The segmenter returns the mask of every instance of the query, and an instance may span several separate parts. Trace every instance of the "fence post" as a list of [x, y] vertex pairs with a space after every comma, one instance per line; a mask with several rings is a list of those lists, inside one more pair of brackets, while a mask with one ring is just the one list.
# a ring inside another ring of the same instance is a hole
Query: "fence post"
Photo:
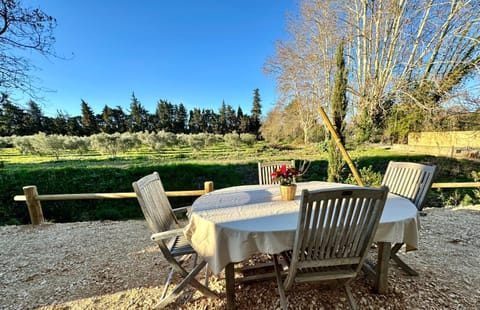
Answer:
[[37, 199], [38, 195], [37, 188], [34, 184], [30, 186], [24, 186], [23, 188], [30, 217], [33, 226], [34, 225], [38, 225], [44, 222], [43, 212], [41, 206], [40, 200]]
[[204, 182], [204, 187], [205, 193], [208, 193], [214, 190], [214, 185], [212, 181], [208, 181]]

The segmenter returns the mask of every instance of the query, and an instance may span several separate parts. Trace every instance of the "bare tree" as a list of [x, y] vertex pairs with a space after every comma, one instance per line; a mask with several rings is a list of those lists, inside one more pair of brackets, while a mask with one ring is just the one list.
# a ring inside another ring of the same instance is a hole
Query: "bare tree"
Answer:
[[24, 8], [19, 0], [0, 0], [0, 91], [7, 92], [14, 90], [18, 90], [34, 97], [35, 93], [38, 89], [35, 85], [34, 77], [31, 72], [36, 70], [36, 68], [27, 57], [29, 51], [37, 52], [45, 56], [54, 56], [53, 44], [55, 43], [55, 39], [53, 35], [53, 30], [56, 26], [56, 20], [38, 8]]
[[[308, 102], [329, 108], [333, 78], [332, 74], [334, 51], [340, 39], [345, 39], [348, 70], [350, 74], [348, 88], [352, 114], [366, 131], [380, 126], [393, 103], [411, 101], [430, 116], [457, 93], [462, 82], [474, 75], [478, 76], [480, 60], [480, 21], [478, 17], [480, 2], [463, 0], [337, 0], [304, 0], [301, 4], [300, 15], [289, 21], [290, 38], [279, 43], [275, 57], [267, 60], [267, 68], [276, 74], [279, 92], [283, 95], [301, 98], [303, 104]], [[370, 133], [362, 135], [368, 138]]]
[[[308, 144], [311, 130], [317, 125], [319, 107], [329, 108], [331, 102], [334, 65], [334, 58], [336, 46], [340, 40], [340, 36], [335, 36], [335, 20], [327, 18], [330, 7], [336, 5], [334, 0], [305, 2], [301, 9], [301, 15], [290, 19], [288, 31], [290, 35], [290, 40], [278, 43], [275, 57], [268, 58], [265, 68], [266, 73], [274, 75], [277, 79], [277, 84], [280, 95], [280, 105], [288, 106], [288, 117], [295, 117], [303, 132], [304, 142]], [[324, 37], [323, 33], [330, 33]]]

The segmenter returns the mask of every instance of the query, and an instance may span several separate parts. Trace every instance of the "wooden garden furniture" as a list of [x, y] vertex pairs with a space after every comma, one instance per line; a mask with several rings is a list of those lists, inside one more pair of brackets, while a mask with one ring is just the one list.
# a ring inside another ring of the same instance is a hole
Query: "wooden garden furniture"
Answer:
[[[294, 283], [312, 282], [334, 280], [340, 281], [344, 288], [351, 308], [356, 310], [356, 305], [349, 284], [358, 274], [362, 267], [369, 248], [372, 242], [387, 199], [388, 188], [384, 186], [380, 189], [354, 187], [338, 189], [324, 189], [311, 191], [304, 189], [301, 194], [296, 233], [292, 250], [282, 252], [281, 255], [285, 263], [280, 265], [278, 253], [273, 256], [281, 308], [285, 310], [288, 308], [286, 293], [290, 289], [294, 290]], [[282, 276], [286, 271], [286, 277], [284, 281]], [[283, 265], [287, 265], [284, 272]]]
[[[206, 274], [205, 279], [205, 285], [201, 284], [195, 277], [206, 265], [206, 261], [202, 260], [198, 261], [197, 254], [184, 237], [184, 228], [180, 226], [174, 211], [171, 206], [158, 173], [155, 172], [140, 179], [132, 184], [146, 221], [152, 233], [151, 238], [157, 244], [165, 259], [170, 265], [170, 271], [167, 278], [164, 289], [159, 302], [155, 307], [164, 307], [176, 299], [189, 284], [194, 287], [204, 295], [211, 298], [218, 298], [217, 294], [212, 291], [208, 288], [208, 278]], [[181, 280], [171, 292], [167, 294], [174, 271], [181, 277]], [[188, 270], [184, 265], [191, 262], [192, 267]]]
[[[408, 162], [400, 162], [390, 161], [382, 181], [382, 185], [388, 186], [391, 193], [393, 193], [408, 199], [414, 203], [418, 210], [422, 210], [424, 201], [427, 193], [431, 187], [436, 169], [436, 166], [432, 166]], [[410, 275], [418, 276], [418, 273], [405, 263], [397, 254], [402, 247], [404, 243], [396, 243], [391, 250], [391, 259], [395, 261], [402, 269]]]
[[[297, 194], [294, 200], [289, 201], [281, 200], [279, 184], [261, 185], [245, 185], [219, 189], [211, 192], [196, 199], [192, 206], [188, 224], [185, 228], [185, 236], [197, 253], [208, 262], [208, 267], [214, 274], [218, 274], [225, 270], [227, 301], [227, 309], [235, 309], [235, 289], [234, 264], [245, 260], [258, 253], [277, 254], [293, 249], [299, 215], [301, 191], [305, 189], [312, 191], [323, 189], [334, 189], [338, 190], [356, 187], [352, 185], [315, 181], [297, 183]], [[373, 276], [374, 289], [380, 293], [386, 293], [388, 285], [388, 270], [391, 245], [395, 243], [405, 243], [410, 251], [418, 247], [418, 224], [417, 209], [411, 200], [389, 193], [382, 216], [373, 240], [378, 246], [377, 266], [368, 274]], [[272, 273], [270, 279], [276, 276]]]

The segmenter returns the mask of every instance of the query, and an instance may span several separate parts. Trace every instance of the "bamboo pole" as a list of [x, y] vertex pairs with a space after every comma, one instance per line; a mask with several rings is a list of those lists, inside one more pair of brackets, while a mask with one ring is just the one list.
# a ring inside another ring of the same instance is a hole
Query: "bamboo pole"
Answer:
[[329, 130], [348, 165], [354, 176], [357, 182], [360, 186], [364, 186], [364, 184], [359, 174], [350, 157], [345, 148], [341, 142], [340, 138], [322, 107], [320, 107], [319, 112], [325, 124]]

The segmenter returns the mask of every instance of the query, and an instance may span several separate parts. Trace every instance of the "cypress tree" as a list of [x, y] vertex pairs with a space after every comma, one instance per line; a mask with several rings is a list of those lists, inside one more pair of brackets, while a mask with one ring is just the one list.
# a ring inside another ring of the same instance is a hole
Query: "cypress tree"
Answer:
[[257, 138], [261, 135], [260, 134], [259, 130], [261, 125], [261, 100], [259, 90], [257, 87], [254, 91], [254, 94], [252, 107], [250, 121], [250, 133], [254, 134]]
[[[341, 42], [337, 49], [336, 60], [336, 69], [332, 101], [332, 113], [333, 125], [343, 145], [345, 145], [345, 119], [348, 102], [346, 97], [347, 81], [347, 74], [348, 72], [345, 66], [343, 41]], [[328, 181], [333, 182], [337, 182], [341, 181], [341, 171], [344, 165], [344, 161], [340, 152], [332, 136], [330, 136], [328, 152]]]
[[92, 110], [86, 101], [82, 99], [81, 102], [81, 126], [83, 130], [83, 134], [89, 136], [93, 134], [98, 133], [98, 125], [94, 114]]

